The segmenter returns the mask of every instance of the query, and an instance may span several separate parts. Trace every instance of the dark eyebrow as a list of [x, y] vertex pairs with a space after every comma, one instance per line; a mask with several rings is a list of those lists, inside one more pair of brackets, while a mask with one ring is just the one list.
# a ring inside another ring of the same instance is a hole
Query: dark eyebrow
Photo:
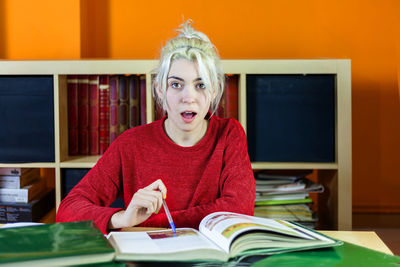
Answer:
[[[184, 81], [185, 80], [181, 78], [176, 76], [172, 76], [168, 77], [168, 80], [171, 79], [176, 79], [180, 81]], [[201, 81], [202, 81], [202, 79], [200, 76], [198, 79], [197, 77], [194, 81], [194, 82]]]
[[185, 80], [181, 78], [176, 76], [171, 76], [167, 78], [170, 79], [176, 79], [182, 81], [183, 81]]

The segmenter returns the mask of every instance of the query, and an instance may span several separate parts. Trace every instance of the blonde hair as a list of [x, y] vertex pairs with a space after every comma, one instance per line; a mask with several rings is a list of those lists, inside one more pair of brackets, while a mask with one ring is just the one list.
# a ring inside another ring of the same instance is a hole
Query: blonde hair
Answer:
[[[172, 62], [178, 59], [185, 59], [197, 63], [200, 75], [206, 87], [207, 92], [207, 96], [210, 101], [210, 112], [213, 114], [216, 110], [224, 90], [225, 76], [221, 66], [220, 58], [218, 54], [217, 50], [206, 35], [193, 29], [191, 20], [189, 20], [180, 25], [180, 29], [176, 30], [180, 34], [176, 37], [169, 40], [161, 50], [161, 55], [158, 67], [154, 71], [153, 90], [153, 96], [159, 106], [160, 105], [166, 112], [166, 102], [167, 78]], [[161, 91], [164, 96], [162, 100], [157, 93], [157, 89]]]

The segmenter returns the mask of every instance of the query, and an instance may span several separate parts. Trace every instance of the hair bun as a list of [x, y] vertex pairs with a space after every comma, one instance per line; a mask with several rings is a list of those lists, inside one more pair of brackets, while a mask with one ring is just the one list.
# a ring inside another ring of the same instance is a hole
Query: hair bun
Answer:
[[199, 39], [205, 42], [211, 43], [211, 42], [208, 37], [204, 34], [193, 29], [195, 28], [192, 27], [193, 21], [190, 18], [179, 26], [181, 28], [175, 30], [180, 33], [178, 36], [178, 38], [185, 38], [190, 39], [194, 38]]

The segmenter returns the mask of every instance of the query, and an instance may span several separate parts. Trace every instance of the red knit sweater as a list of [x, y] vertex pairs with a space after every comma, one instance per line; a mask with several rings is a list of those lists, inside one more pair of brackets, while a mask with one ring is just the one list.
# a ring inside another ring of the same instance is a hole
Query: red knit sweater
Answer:
[[[93, 220], [103, 233], [107, 233], [107, 225], [112, 215], [121, 209], [108, 207], [118, 196], [122, 198], [127, 207], [134, 193], [139, 189], [147, 186], [156, 180], [161, 178], [167, 189], [167, 196], [166, 200], [176, 227], [187, 227], [198, 228], [200, 220], [210, 213], [217, 211], [228, 211], [253, 215], [254, 210], [255, 182], [247, 150], [246, 136], [240, 124], [235, 120], [212, 116], [205, 136], [199, 143], [191, 147], [182, 147], [172, 142], [165, 133], [162, 126], [165, 118], [143, 126], [139, 126], [126, 131], [113, 142], [97, 163], [79, 183], [70, 192], [59, 207], [56, 218], [57, 222], [81, 220]], [[170, 225], [162, 208], [158, 214], [154, 214], [139, 226], [166, 227]]]

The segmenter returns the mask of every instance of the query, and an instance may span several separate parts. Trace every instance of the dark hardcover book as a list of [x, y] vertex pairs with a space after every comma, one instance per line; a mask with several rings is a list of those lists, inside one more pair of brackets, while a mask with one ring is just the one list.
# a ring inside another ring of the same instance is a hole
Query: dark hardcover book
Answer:
[[110, 87], [110, 122], [109, 126], [110, 136], [110, 144], [116, 139], [119, 133], [119, 77], [117, 76], [111, 76], [109, 81]]
[[[88, 173], [90, 169], [68, 168], [66, 169], [62, 169], [62, 181], [61, 179], [62, 187], [62, 198], [65, 198], [75, 185], [77, 185], [84, 176]], [[111, 205], [111, 207], [119, 207], [123, 208], [124, 206], [123, 200], [121, 198], [117, 198]]]
[[67, 78], [68, 115], [68, 139], [69, 155], [73, 156], [79, 154], [79, 129], [78, 106], [78, 75], [68, 75]]
[[79, 112], [78, 110], [79, 124], [79, 155], [89, 155], [89, 79], [88, 75], [78, 75], [78, 94], [79, 98], [78, 100], [78, 104]]
[[62, 181], [61, 179], [62, 188], [61, 193], [62, 191], [62, 198], [65, 198], [75, 185], [78, 184], [81, 179], [87, 174], [90, 169], [89, 169], [67, 168], [66, 169], [62, 169]]
[[128, 129], [129, 125], [129, 90], [128, 92], [129, 86], [129, 77], [125, 76], [120, 76], [119, 81], [119, 119], [120, 117], [119, 126], [119, 135], [123, 132]]
[[17, 266], [23, 266], [26, 264], [40, 266], [64, 266], [90, 264], [104, 262], [109, 262], [113, 260], [115, 254], [114, 249], [110, 246], [102, 233], [92, 221], [79, 221], [77, 222], [56, 223], [21, 227], [0, 229], [0, 264], [9, 264], [13, 263]]
[[52, 209], [54, 208], [55, 202], [55, 189], [50, 189], [39, 197], [33, 200], [28, 203], [14, 203], [0, 202], [0, 223], [30, 222], [37, 222]]
[[131, 128], [139, 125], [139, 77], [135, 75], [133, 75], [129, 77], [129, 128]]
[[226, 85], [224, 94], [225, 102], [225, 117], [230, 118], [235, 118], [237, 121], [238, 119], [238, 75], [228, 75], [226, 81]]
[[89, 155], [99, 155], [99, 96], [99, 75], [90, 75], [89, 78], [89, 135]]
[[146, 107], [146, 76], [144, 75], [140, 75], [140, 124], [143, 125], [147, 123], [146, 119], [147, 117], [146, 112], [147, 114]]
[[[54, 100], [53, 75], [0, 75], [0, 123], [1, 127], [0, 136], [0, 163], [50, 162], [55, 162], [54, 115]], [[26, 130], [28, 129], [34, 129], [34, 131]]]
[[335, 120], [336, 116], [335, 99], [335, 75], [247, 75], [247, 137], [249, 154], [251, 161], [272, 162], [335, 162], [335, 141], [336, 137]]
[[106, 150], [109, 145], [109, 76], [105, 75], [100, 76], [99, 97], [99, 154], [103, 154]]

